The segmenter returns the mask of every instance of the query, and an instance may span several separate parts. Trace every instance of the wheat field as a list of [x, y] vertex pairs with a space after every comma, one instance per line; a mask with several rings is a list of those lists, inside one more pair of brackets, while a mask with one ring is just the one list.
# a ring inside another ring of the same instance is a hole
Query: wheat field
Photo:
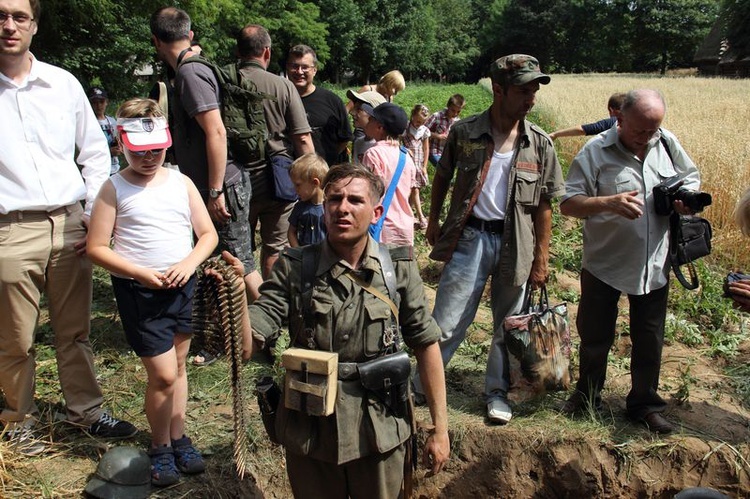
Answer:
[[[750, 269], [750, 241], [744, 238], [734, 225], [732, 214], [736, 202], [744, 190], [750, 186], [750, 139], [746, 136], [750, 131], [750, 80], [676, 76], [590, 75], [553, 75], [551, 83], [542, 87], [537, 96], [537, 110], [550, 120], [549, 131], [595, 121], [607, 116], [606, 102], [611, 94], [638, 88], [653, 88], [662, 91], [667, 104], [667, 114], [662, 125], [676, 135], [701, 172], [703, 190], [712, 194], [714, 203], [702, 214], [712, 222], [714, 230], [714, 256], [724, 262], [731, 262], [735, 267]], [[557, 139], [557, 146], [562, 160], [568, 162], [585, 142], [586, 137]]]

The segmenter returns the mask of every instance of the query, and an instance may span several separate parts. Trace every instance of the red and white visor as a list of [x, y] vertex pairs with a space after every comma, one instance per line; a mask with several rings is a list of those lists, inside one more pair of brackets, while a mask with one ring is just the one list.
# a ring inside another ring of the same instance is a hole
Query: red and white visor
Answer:
[[141, 118], [119, 118], [117, 121], [117, 128], [120, 132], [121, 139], [127, 148], [132, 151], [143, 151], [157, 149], [166, 149], [172, 145], [172, 140], [168, 125], [166, 118], [160, 117], [145, 117]]

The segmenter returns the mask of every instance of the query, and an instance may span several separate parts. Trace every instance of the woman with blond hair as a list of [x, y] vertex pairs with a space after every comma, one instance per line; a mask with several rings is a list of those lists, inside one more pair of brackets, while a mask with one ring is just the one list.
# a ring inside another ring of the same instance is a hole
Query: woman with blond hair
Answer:
[[[382, 76], [379, 80], [377, 84], [367, 84], [363, 86], [358, 90], [357, 94], [364, 92], [375, 91], [382, 95], [386, 100], [386, 102], [392, 102], [394, 97], [400, 92], [405, 89], [405, 80], [403, 74], [397, 70], [392, 70]], [[350, 99], [346, 106], [347, 112], [350, 112], [354, 104]]]
[[394, 96], [405, 89], [405, 80], [401, 72], [397, 70], [392, 70], [382, 76], [376, 85], [368, 84], [361, 88], [359, 92], [366, 91], [376, 91], [385, 97], [388, 102], [392, 102]]

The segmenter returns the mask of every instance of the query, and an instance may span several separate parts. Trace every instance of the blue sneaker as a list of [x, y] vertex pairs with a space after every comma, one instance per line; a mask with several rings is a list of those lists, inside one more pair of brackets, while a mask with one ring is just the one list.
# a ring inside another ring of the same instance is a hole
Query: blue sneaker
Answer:
[[180, 474], [176, 466], [174, 453], [172, 447], [166, 446], [151, 448], [148, 453], [151, 460], [151, 484], [158, 487], [164, 487], [172, 485], [178, 482], [180, 478]]
[[200, 473], [205, 470], [205, 463], [200, 452], [193, 446], [190, 437], [184, 436], [179, 439], [171, 441], [177, 467], [181, 473], [191, 474]]

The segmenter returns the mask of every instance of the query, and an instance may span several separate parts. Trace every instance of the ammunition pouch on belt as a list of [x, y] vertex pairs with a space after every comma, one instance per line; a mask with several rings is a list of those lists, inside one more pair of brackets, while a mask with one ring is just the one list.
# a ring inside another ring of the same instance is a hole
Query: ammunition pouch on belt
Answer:
[[256, 381], [256, 389], [257, 399], [260, 410], [262, 421], [269, 439], [276, 444], [280, 444], [276, 431], [276, 414], [281, 396], [281, 391], [275, 380], [270, 376], [265, 376]]
[[357, 364], [361, 383], [364, 388], [373, 394], [390, 409], [396, 417], [403, 418], [408, 414], [408, 396], [409, 380], [411, 372], [411, 366], [408, 354], [404, 351], [384, 356], [373, 360]]
[[286, 371], [284, 382], [284, 402], [287, 409], [299, 411], [312, 416], [328, 416], [334, 413], [337, 389], [337, 371], [338, 353], [298, 348], [290, 348], [282, 353], [282, 364]]

